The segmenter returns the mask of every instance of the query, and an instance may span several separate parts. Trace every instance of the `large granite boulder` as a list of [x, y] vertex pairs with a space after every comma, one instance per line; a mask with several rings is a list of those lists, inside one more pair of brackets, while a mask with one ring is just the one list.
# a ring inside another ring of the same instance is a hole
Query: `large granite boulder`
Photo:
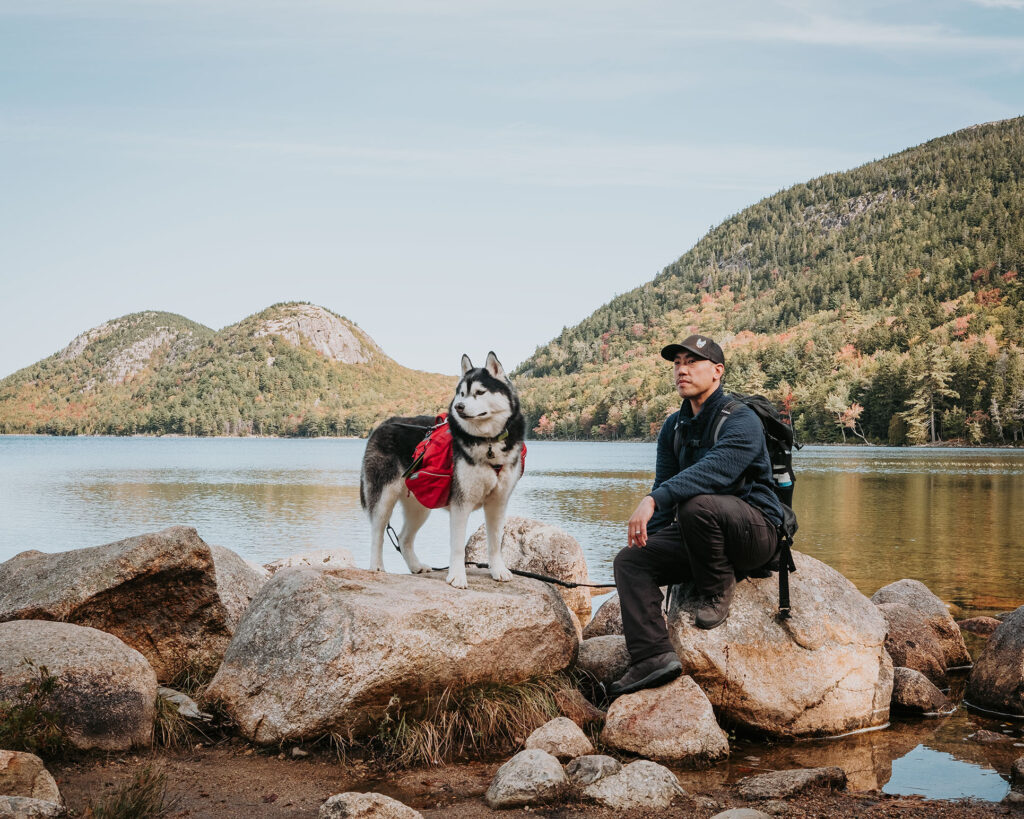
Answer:
[[985, 648], [971, 672], [965, 698], [971, 705], [1005, 714], [1019, 716], [1024, 715], [1024, 605], [1006, 617], [989, 638]]
[[445, 572], [414, 575], [387, 574], [354, 569], [337, 572], [293, 568], [279, 570], [257, 595], [239, 625], [207, 694], [222, 702], [245, 737], [263, 744], [317, 737], [334, 730], [359, 732], [370, 727], [390, 705], [409, 705], [446, 690], [482, 683], [516, 683], [565, 669], [574, 663], [579, 642], [564, 601], [545, 583], [516, 577], [506, 584], [493, 581], [486, 570], [469, 569], [469, 589], [455, 589], [444, 582]]
[[[577, 540], [560, 528], [531, 519], [513, 516], [506, 520], [501, 545], [502, 556], [509, 570], [527, 571], [569, 582], [590, 583], [583, 550]], [[569, 608], [584, 626], [591, 617], [591, 590], [587, 587], [571, 588], [554, 586]], [[488, 563], [486, 528], [483, 524], [470, 538], [466, 547], [466, 561], [472, 563]]]
[[0, 565], [0, 620], [57, 620], [95, 628], [114, 635], [146, 656], [161, 682], [169, 682], [181, 669], [215, 669], [248, 603], [269, 575], [226, 548], [206, 544], [192, 527], [172, 527], [159, 532], [137, 536], [106, 545], [51, 554], [35, 551], [23, 552]]
[[582, 640], [580, 647], [577, 665], [606, 686], [618, 679], [625, 673], [631, 663], [624, 636], [618, 635], [605, 635]]
[[0, 699], [18, 702], [24, 685], [39, 681], [43, 668], [57, 680], [45, 706], [59, 715], [66, 737], [75, 748], [116, 751], [149, 744], [152, 738], [157, 685], [156, 677], [145, 657], [112, 635], [92, 628], [65, 623], [31, 620], [0, 623]]
[[728, 738], [716, 721], [710, 701], [691, 677], [683, 676], [668, 684], [619, 697], [609, 707], [601, 739], [606, 745], [652, 759], [689, 767], [702, 767], [729, 756]]
[[669, 635], [681, 660], [684, 674], [690, 674], [706, 693], [720, 719], [760, 733], [777, 736], [828, 736], [884, 724], [888, 719], [893, 678], [892, 663], [884, 649], [885, 621], [876, 607], [837, 571], [810, 556], [793, 552], [798, 571], [790, 575], [792, 610], [789, 619], [778, 620], [778, 576], [748, 579], [738, 584], [726, 623], [710, 631], [694, 627], [697, 600], [691, 586], [675, 597], [669, 615]]
[[947, 684], [947, 669], [971, 665], [971, 659], [959, 628], [943, 602], [918, 580], [904, 579], [880, 588], [871, 598], [886, 619], [888, 630], [885, 645], [896, 667], [906, 667], [919, 671], [941, 688]]
[[912, 669], [897, 666], [894, 670], [894, 681], [892, 697], [892, 705], [894, 709], [911, 713], [941, 715], [951, 714], [955, 708], [948, 698], [922, 673]]
[[551, 720], [533, 731], [523, 744], [526, 749], [537, 749], [545, 751], [562, 761], [567, 761], [577, 757], [591, 755], [595, 752], [590, 740], [579, 726], [569, 718], [563, 716]]
[[325, 570], [338, 570], [356, 567], [356, 562], [351, 552], [347, 549], [339, 547], [334, 549], [311, 551], [293, 554], [264, 565], [263, 568], [272, 574], [282, 568], [303, 567], [315, 568]]

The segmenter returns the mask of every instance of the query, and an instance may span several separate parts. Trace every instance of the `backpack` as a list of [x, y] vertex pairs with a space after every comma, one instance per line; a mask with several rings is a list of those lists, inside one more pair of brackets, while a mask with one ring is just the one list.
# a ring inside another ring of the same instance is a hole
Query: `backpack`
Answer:
[[[789, 420], [782, 416], [773, 402], [763, 396], [733, 393], [719, 412], [712, 432], [712, 446], [717, 443], [721, 429], [731, 414], [741, 405], [749, 407], [760, 420], [764, 433], [772, 471], [771, 488], [779, 500], [783, 511], [783, 522], [779, 527], [779, 551], [776, 559], [769, 564], [770, 569], [779, 571], [779, 616], [783, 619], [788, 618], [790, 611], [788, 573], [796, 570], [791, 551], [794, 536], [798, 527], [796, 516], [791, 506], [794, 490], [795, 477], [792, 460], [792, 450], [802, 448], [795, 441], [793, 428]], [[677, 460], [681, 449], [681, 436], [677, 433], [674, 440], [674, 449]]]
[[[449, 503], [452, 478], [454, 467], [452, 436], [446, 413], [442, 412], [435, 419], [435, 425], [427, 429], [425, 437], [417, 445], [413, 454], [413, 461], [403, 474], [407, 488], [423, 506], [432, 509], [447, 507]], [[522, 446], [521, 467], [525, 473], [526, 447], [525, 441]]]

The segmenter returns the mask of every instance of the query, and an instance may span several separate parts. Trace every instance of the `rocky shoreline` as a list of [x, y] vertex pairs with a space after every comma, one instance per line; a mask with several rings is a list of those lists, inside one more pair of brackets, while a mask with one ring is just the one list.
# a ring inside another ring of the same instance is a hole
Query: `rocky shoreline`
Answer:
[[[446, 815], [478, 815], [500, 809], [526, 809], [560, 816], [606, 809], [621, 815], [714, 815], [733, 806], [812, 811], [823, 799], [842, 815], [914, 808], [879, 793], [879, 784], [839, 758], [832, 767], [760, 772], [730, 783], [688, 778], [692, 792], [682, 786], [683, 771], [710, 771], [729, 757], [736, 732], [787, 741], [837, 735], [886, 726], [891, 711], [942, 718], [955, 710], [946, 692], [952, 675], [972, 662], [960, 628], [943, 604], [921, 583], [905, 578], [866, 598], [834, 568], [796, 552], [797, 572], [791, 576], [792, 616], [780, 621], [776, 578], [751, 578], [739, 585], [728, 623], [709, 632], [692, 627], [694, 601], [685, 587], [665, 612], [671, 637], [684, 665], [684, 676], [670, 685], [606, 702], [602, 688], [627, 662], [615, 595], [592, 618], [583, 592], [519, 577], [503, 585], [470, 570], [470, 589], [451, 589], [440, 575], [390, 575], [359, 570], [345, 550], [294, 555], [261, 568], [201, 539], [194, 529], [177, 527], [102, 546], [56, 554], [24, 552], [0, 565], [0, 697], [9, 716], [47, 685], [45, 701], [60, 718], [62, 738], [72, 750], [68, 762], [50, 763], [61, 789], [49, 808], [11, 802], [33, 798], [25, 776], [0, 778], [0, 815], [58, 815], [66, 809], [83, 813], [82, 792], [94, 789], [113, 753], [125, 769], [156, 762], [165, 770], [263, 766], [262, 772], [238, 774], [236, 787], [263, 789], [278, 761], [298, 771], [288, 814], [278, 794], [254, 810], [257, 815], [312, 815], [305, 793], [317, 792], [319, 816], [404, 815], [400, 802], [431, 816], [430, 787], [399, 791], [399, 802], [357, 796], [371, 779], [388, 782], [468, 768], [477, 772], [463, 787], [455, 776]], [[390, 731], [390, 741], [405, 741], [431, 717], [455, 723], [459, 715], [438, 705], [468, 693], [500, 690], [538, 699], [520, 727], [502, 738], [514, 755], [472, 763], [501, 749], [478, 742], [473, 753], [434, 750], [428, 766], [407, 755], [400, 776], [367, 777], [357, 762], [360, 750]], [[968, 702], [999, 713], [1024, 716], [1024, 611], [1023, 607], [1000, 618], [978, 618], [962, 626], [988, 642], [967, 680]], [[515, 517], [507, 523], [502, 549], [508, 566], [580, 583], [588, 577], [580, 545], [556, 527]], [[217, 733], [186, 752], [152, 750], [155, 724], [171, 709], [185, 726], [220, 719]], [[183, 796], [182, 816], [248, 815], [240, 798]], [[166, 686], [184, 679], [201, 680], [195, 705]], [[34, 770], [43, 764], [24, 754], [8, 757], [7, 769]], [[325, 795], [319, 778], [325, 765], [344, 789]], [[326, 737], [345, 750], [342, 763], [320, 748]], [[561, 683], [524, 695], [531, 681], [556, 679]], [[1012, 791], [1005, 805], [983, 808], [1004, 810], [1024, 798]], [[1024, 790], [1023, 759], [1012, 784]], [[931, 806], [954, 816], [964, 805]], [[216, 777], [199, 776], [208, 795]], [[314, 765], [314, 783], [300, 784]]]

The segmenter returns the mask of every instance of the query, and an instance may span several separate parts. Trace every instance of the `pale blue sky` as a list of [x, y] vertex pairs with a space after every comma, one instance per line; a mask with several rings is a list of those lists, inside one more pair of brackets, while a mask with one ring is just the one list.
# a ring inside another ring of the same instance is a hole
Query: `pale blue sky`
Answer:
[[1024, 114], [1024, 0], [893, 0], [855, 3], [758, 0], [743, 2], [405, 0], [0, 0], [0, 377], [55, 352], [79, 332], [117, 316], [145, 309], [168, 310], [219, 329], [278, 301], [311, 300], [357, 321], [393, 358], [410, 367], [454, 374], [462, 351], [480, 359], [492, 348], [509, 368], [617, 294], [648, 281], [721, 219], [793, 183], [860, 164], [969, 125]]

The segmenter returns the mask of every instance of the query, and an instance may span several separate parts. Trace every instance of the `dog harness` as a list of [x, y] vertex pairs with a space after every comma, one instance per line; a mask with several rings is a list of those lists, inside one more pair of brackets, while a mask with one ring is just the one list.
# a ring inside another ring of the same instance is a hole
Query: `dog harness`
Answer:
[[[449, 503], [452, 477], [454, 469], [453, 444], [447, 413], [442, 413], [435, 417], [435, 425], [429, 428], [424, 438], [415, 448], [411, 465], [403, 474], [407, 488], [423, 506], [432, 509], [446, 507]], [[493, 457], [493, 445], [508, 438], [508, 433], [506, 429], [497, 437], [485, 440], [488, 444], [488, 457]], [[521, 456], [521, 468], [525, 473], [526, 445], [524, 441]], [[498, 475], [502, 471], [503, 465], [490, 465]]]

